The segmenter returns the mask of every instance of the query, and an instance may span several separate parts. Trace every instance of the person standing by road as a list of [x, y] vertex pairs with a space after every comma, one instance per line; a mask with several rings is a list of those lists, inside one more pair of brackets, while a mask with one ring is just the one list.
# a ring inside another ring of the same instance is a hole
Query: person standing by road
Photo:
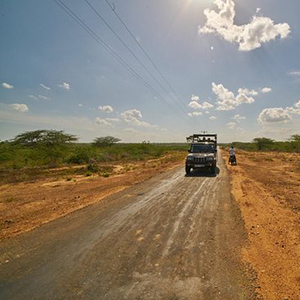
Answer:
[[233, 146], [234, 145], [232, 145], [229, 150], [229, 159], [228, 163], [235, 163], [236, 165], [236, 157], [235, 150]]

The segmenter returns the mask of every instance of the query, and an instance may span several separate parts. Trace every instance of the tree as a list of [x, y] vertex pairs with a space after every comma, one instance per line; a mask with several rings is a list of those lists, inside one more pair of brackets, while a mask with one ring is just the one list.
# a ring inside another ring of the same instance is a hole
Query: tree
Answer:
[[289, 140], [291, 144], [293, 150], [297, 151], [295, 152], [300, 152], [300, 135], [298, 134], [294, 134], [294, 136], [293, 134]]
[[116, 138], [111, 136], [106, 136], [104, 137], [99, 137], [94, 139], [93, 141], [93, 145], [99, 147], [105, 147], [110, 146], [122, 140], [118, 139], [120, 138]]
[[257, 146], [258, 150], [269, 150], [270, 148], [270, 146], [272, 146], [274, 142], [274, 140], [269, 138], [261, 137], [263, 138], [254, 138], [253, 140], [253, 144], [254, 142]]
[[64, 131], [48, 130], [37, 130], [35, 131], [30, 131], [17, 135], [12, 141], [15, 145], [19, 145], [27, 147], [47, 147], [45, 148], [59, 147], [63, 146], [69, 143], [77, 141], [79, 139], [74, 135], [64, 133]]

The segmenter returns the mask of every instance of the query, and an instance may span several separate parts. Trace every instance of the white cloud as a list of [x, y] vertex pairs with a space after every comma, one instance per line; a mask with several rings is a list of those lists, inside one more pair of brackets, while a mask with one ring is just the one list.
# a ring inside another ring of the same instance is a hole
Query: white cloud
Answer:
[[289, 75], [298, 77], [299, 75], [300, 77], [300, 71], [291, 71], [290, 70]]
[[258, 123], [262, 124], [262, 125], [270, 123], [284, 123], [292, 119], [287, 110], [288, 109], [280, 108], [265, 108], [267, 109], [263, 109], [258, 118]]
[[131, 109], [133, 110], [128, 110], [122, 113], [121, 112], [121, 117], [126, 120], [139, 119], [143, 118], [142, 117], [142, 113], [139, 110], [135, 109]]
[[99, 117], [95, 119], [95, 123], [99, 125], [112, 126], [112, 124], [108, 121], [105, 119], [99, 118]]
[[109, 105], [105, 105], [103, 106], [99, 106], [98, 109], [99, 110], [103, 111], [107, 113], [112, 113], [113, 112], [113, 108]]
[[79, 107], [83, 107], [83, 104], [78, 104]]
[[8, 89], [12, 89], [15, 88], [11, 85], [5, 82], [3, 82], [2, 85], [3, 88]]
[[274, 124], [286, 123], [291, 120], [292, 120], [292, 115], [299, 115], [300, 117], [300, 100], [299, 100], [291, 107], [281, 108], [283, 107], [277, 108], [267, 108], [262, 110], [258, 117], [258, 123], [264, 126]]
[[142, 114], [139, 110], [135, 109], [131, 109], [133, 110], [127, 110], [120, 114], [121, 118], [126, 122], [133, 125], [140, 127], [149, 128], [160, 129], [158, 125], [152, 125], [148, 123], [141, 120], [143, 118]]
[[117, 118], [106, 118], [107, 121], [112, 122], [118, 122], [121, 120]]
[[199, 109], [207, 110], [213, 107], [213, 105], [208, 102], [206, 102], [206, 101], [201, 104], [200, 102], [199, 104], [199, 96], [195, 95], [192, 95], [191, 100], [191, 101], [188, 106], [196, 110]]
[[38, 95], [38, 98], [44, 100], [49, 100], [51, 99], [47, 97], [42, 95]]
[[202, 107], [202, 109], [209, 109], [215, 107], [213, 105], [208, 102], [203, 102]]
[[28, 109], [27, 105], [23, 104], [13, 104], [11, 105], [14, 110], [21, 112], [27, 112], [28, 110]]
[[149, 123], [142, 121], [141, 122], [142, 117], [142, 113], [139, 110], [135, 109], [131, 109], [133, 110], [128, 110], [122, 113], [121, 112], [121, 117], [128, 123], [141, 127], [156, 127], [156, 125], [150, 125]]
[[216, 120], [217, 118], [218, 117], [212, 116], [208, 119], [212, 120]]
[[69, 83], [62, 82], [64, 83], [57, 85], [61, 88], [62, 88], [66, 90], [70, 90], [71, 87]]
[[195, 95], [192, 95], [191, 100], [194, 101], [199, 101], [199, 96]]
[[193, 117], [194, 116], [198, 116], [202, 115], [202, 112], [191, 112], [193, 113], [188, 113], [188, 116]]
[[45, 85], [41, 83], [40, 85], [43, 89], [47, 90], [51, 90], [51, 88], [46, 86], [47, 85]]
[[256, 8], [256, 13], [260, 12], [261, 8]]
[[238, 114], [234, 115], [231, 119], [235, 120], [238, 124], [241, 120], [247, 119], [245, 118], [247, 117], [243, 117]]
[[239, 90], [238, 88], [238, 93], [240, 94], [244, 94], [248, 96], [250, 95], [253, 96], [257, 96], [258, 94], [258, 92], [254, 90], [250, 90], [246, 88], [240, 88]]
[[229, 129], [234, 130], [236, 127], [236, 123], [232, 122], [230, 122], [226, 124], [229, 128]]
[[45, 100], [50, 100], [50, 98], [42, 95], [35, 96], [33, 95], [28, 95], [28, 97], [33, 99], [36, 100], [40, 100], [38, 99]]
[[188, 106], [194, 109], [202, 109], [202, 107], [199, 103], [195, 101], [191, 101]]
[[264, 93], [268, 93], [272, 91], [272, 88], [266, 87], [261, 90], [263, 94]]
[[28, 97], [34, 99], [34, 100], [38, 100], [38, 97], [37, 97], [33, 95], [28, 95]]
[[215, 0], [214, 3], [217, 7], [219, 11], [208, 9], [203, 10], [207, 20], [204, 27], [199, 26], [198, 30], [199, 34], [214, 33], [223, 37], [226, 41], [238, 43], [240, 51], [249, 51], [261, 47], [262, 43], [265, 43], [275, 39], [277, 37], [284, 39], [290, 34], [290, 26], [286, 23], [274, 24], [273, 20], [267, 17], [261, 17], [253, 16], [253, 17], [250, 23], [242, 25], [234, 25], [235, 11], [235, 4], [233, 0]]
[[233, 92], [230, 91], [221, 84], [216, 85], [213, 81], [212, 86], [212, 90], [217, 96], [217, 110], [222, 110], [227, 111], [232, 110], [236, 107], [244, 103], [250, 104], [256, 101], [251, 97], [248, 95], [255, 95], [259, 94], [257, 92], [253, 90], [243, 89], [242, 88], [238, 89], [238, 94], [236, 97]]

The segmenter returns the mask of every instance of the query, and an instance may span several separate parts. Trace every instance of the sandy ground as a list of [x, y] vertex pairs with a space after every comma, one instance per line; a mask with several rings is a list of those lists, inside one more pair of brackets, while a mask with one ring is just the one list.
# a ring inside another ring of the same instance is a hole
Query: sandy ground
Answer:
[[95, 175], [87, 177], [83, 175], [67, 175], [57, 179], [57, 170], [53, 171], [53, 179], [49, 173], [45, 179], [41, 178], [32, 182], [6, 184], [0, 186], [0, 241], [7, 238], [12, 237], [33, 229], [41, 225], [99, 201], [110, 195], [123, 190], [133, 185], [146, 180], [164, 171], [175, 167], [182, 163], [186, 153], [178, 152], [173, 152], [164, 157], [156, 159], [152, 159], [145, 162], [133, 162], [124, 164], [114, 165], [114, 172], [107, 178], [101, 176]]
[[[243, 251], [244, 260], [250, 263], [257, 273], [258, 279], [257, 291], [267, 300], [280, 299], [300, 299], [300, 154], [276, 153], [254, 153], [242, 151], [237, 151], [238, 166], [227, 166], [231, 176], [232, 190], [234, 197], [239, 204], [248, 234], [249, 244]], [[227, 159], [227, 152], [223, 152], [225, 159]]]

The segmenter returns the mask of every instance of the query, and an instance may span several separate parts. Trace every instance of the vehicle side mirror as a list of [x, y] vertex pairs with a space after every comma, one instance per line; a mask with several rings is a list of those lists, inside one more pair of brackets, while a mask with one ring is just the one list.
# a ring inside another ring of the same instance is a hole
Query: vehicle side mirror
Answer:
[[191, 153], [191, 150], [189, 148], [188, 153]]

